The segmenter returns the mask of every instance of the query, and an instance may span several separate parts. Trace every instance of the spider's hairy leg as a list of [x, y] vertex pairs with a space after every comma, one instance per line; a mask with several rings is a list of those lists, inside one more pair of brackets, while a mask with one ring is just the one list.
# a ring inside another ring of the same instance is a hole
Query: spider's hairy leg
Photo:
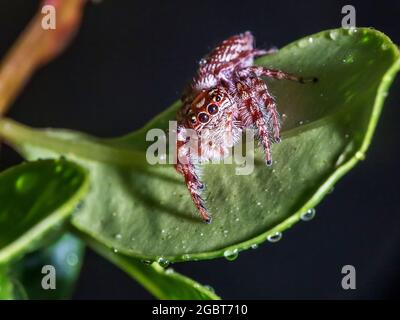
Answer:
[[273, 135], [275, 142], [279, 142], [281, 141], [280, 132], [280, 125], [276, 103], [272, 96], [269, 93], [265, 85], [265, 90], [263, 90], [260, 94], [260, 99], [265, 107], [267, 111], [267, 113], [271, 116], [273, 129]]
[[251, 114], [252, 120], [258, 131], [260, 141], [264, 148], [266, 164], [268, 165], [272, 165], [272, 159], [268, 127], [265, 120], [264, 115], [259, 104], [251, 98], [245, 103], [250, 114]]
[[251, 66], [242, 69], [238, 71], [239, 77], [244, 78], [251, 76], [262, 77], [260, 76], [268, 77], [280, 80], [286, 80], [295, 81], [301, 83], [314, 83], [318, 81], [317, 77], [305, 78], [296, 76], [283, 71], [282, 70], [272, 69], [260, 66]]
[[186, 139], [183, 142], [178, 131], [177, 150], [177, 163], [175, 166], [176, 170], [183, 175], [184, 179], [193, 202], [199, 211], [201, 218], [207, 223], [211, 223], [211, 216], [206, 208], [204, 199], [202, 198], [201, 194], [204, 189], [204, 185], [201, 181], [199, 175], [199, 171], [196, 167], [195, 163], [190, 155], [190, 148]]
[[278, 48], [277, 47], [273, 47], [267, 50], [261, 49], [255, 49], [253, 50], [253, 54], [255, 58], [276, 53], [278, 50]]
[[204, 199], [202, 198], [201, 194], [204, 189], [204, 184], [200, 180], [195, 168], [194, 164], [182, 164], [178, 163], [176, 166], [177, 171], [181, 173], [184, 177], [188, 190], [191, 196], [193, 202], [199, 211], [201, 218], [207, 223], [211, 223], [211, 216], [208, 211], [205, 205]]

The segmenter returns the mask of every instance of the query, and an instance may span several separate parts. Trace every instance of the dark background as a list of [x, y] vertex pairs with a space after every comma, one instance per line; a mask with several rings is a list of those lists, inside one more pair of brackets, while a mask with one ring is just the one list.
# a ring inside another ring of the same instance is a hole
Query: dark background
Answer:
[[[106, 0], [100, 4], [87, 6], [81, 30], [73, 43], [61, 57], [37, 72], [13, 106], [8, 116], [31, 126], [47, 126], [71, 128], [104, 137], [120, 135], [139, 128], [178, 98], [181, 90], [194, 73], [198, 60], [218, 42], [235, 33], [250, 30], [256, 35], [258, 47], [282, 46], [300, 37], [326, 29], [340, 27], [342, 5], [354, 4], [357, 14], [357, 26], [371, 26], [386, 33], [396, 43], [400, 43], [400, 1], [250, 1], [116, 1]], [[400, 268], [399, 155], [400, 138], [398, 122], [400, 118], [399, 76], [391, 88], [373, 142], [366, 159], [340, 181], [333, 192], [317, 208], [317, 217], [310, 223], [300, 223], [284, 234], [284, 239], [277, 244], [263, 244], [258, 249], [241, 253], [237, 261], [229, 262], [223, 259], [174, 265], [174, 269], [214, 287], [223, 298], [289, 299], [306, 298], [351, 299], [400, 298]], [[145, 299], [153, 297], [117, 268], [88, 250], [80, 281], [74, 295], [74, 299], [101, 298]], [[0, 0], [0, 56], [4, 55], [36, 10], [39, 1], [13, 0]], [[347, 264], [355, 265], [357, 272], [357, 289], [344, 291], [341, 287], [341, 267]], [[10, 148], [3, 147], [0, 156], [1, 169], [16, 163], [22, 160]]]

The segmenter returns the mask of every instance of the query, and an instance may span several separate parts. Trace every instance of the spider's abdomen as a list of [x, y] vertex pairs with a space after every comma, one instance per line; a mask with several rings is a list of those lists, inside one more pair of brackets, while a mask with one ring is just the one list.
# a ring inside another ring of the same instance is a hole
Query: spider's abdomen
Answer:
[[254, 42], [254, 38], [250, 32], [246, 32], [241, 34], [233, 36], [224, 41], [210, 52], [209, 54], [200, 61], [200, 65], [197, 74], [193, 80], [192, 85], [193, 92], [197, 92], [204, 89], [209, 89], [216, 86], [220, 83], [221, 78], [228, 79], [230, 78], [235, 69], [247, 67], [252, 65], [254, 56], [265, 53], [263, 52], [265, 51], [255, 50], [253, 46]]

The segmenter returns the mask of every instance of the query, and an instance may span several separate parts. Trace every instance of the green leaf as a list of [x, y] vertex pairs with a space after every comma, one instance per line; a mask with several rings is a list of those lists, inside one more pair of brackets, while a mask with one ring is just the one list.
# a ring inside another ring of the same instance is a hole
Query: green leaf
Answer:
[[60, 159], [58, 160], [42, 160], [35, 162], [25, 163], [8, 169], [0, 174], [0, 265], [8, 262], [35, 248], [45, 240], [45, 236], [55, 233], [59, 229], [64, 219], [71, 213], [88, 189], [88, 183], [86, 171], [76, 164]]
[[9, 277], [7, 268], [0, 266], [0, 300], [10, 300], [14, 298], [13, 289], [13, 285]]
[[5, 266], [0, 266], [0, 300], [4, 300], [25, 299], [27, 298], [26, 293], [24, 289], [18, 280], [17, 280], [10, 275], [9, 267]]
[[[29, 299], [47, 299], [66, 299], [70, 298], [77, 280], [79, 276], [83, 259], [84, 249], [84, 244], [77, 238], [72, 235], [67, 233], [55, 242], [49, 246], [36, 251], [29, 254], [19, 261], [15, 267], [17, 271], [13, 273], [23, 286]], [[41, 268], [46, 265], [50, 265], [54, 267], [56, 271], [56, 289], [52, 290], [44, 290], [41, 285], [44, 275]]]
[[219, 300], [220, 298], [216, 295], [211, 287], [203, 286], [191, 279], [176, 272], [171, 268], [166, 269], [156, 262], [146, 262], [118, 253], [116, 249], [110, 249], [93, 239], [77, 231], [78, 235], [82, 237], [91, 248], [123, 270], [137, 281], [157, 298], [165, 300]]
[[261, 150], [256, 153], [255, 171], [250, 175], [235, 175], [235, 165], [204, 165], [204, 180], [207, 185], [208, 206], [213, 215], [212, 225], [202, 223], [191, 201], [181, 176], [176, 173], [172, 165], [146, 166], [145, 152], [149, 143], [144, 139], [149, 128], [167, 129], [169, 120], [173, 120], [180, 103], [176, 103], [139, 131], [118, 139], [102, 140], [72, 131], [52, 130], [33, 130], [6, 119], [0, 120], [0, 134], [29, 158], [64, 155], [86, 167], [91, 173], [92, 187], [84, 206], [72, 219], [74, 226], [108, 247], [117, 249], [121, 254], [152, 260], [162, 257], [170, 261], [213, 258], [225, 255], [233, 259], [242, 250], [288, 228], [300, 220], [302, 214], [315, 207], [339, 179], [364, 157], [375, 129], [388, 88], [400, 66], [399, 50], [384, 34], [372, 29], [360, 28], [349, 30], [342, 29], [326, 31], [299, 40], [283, 48], [277, 53], [257, 60], [258, 64], [308, 77], [315, 76], [319, 78], [319, 83], [305, 85], [284, 81], [267, 80], [281, 113], [285, 114], [283, 143], [273, 146], [274, 163], [272, 167], [265, 167]]

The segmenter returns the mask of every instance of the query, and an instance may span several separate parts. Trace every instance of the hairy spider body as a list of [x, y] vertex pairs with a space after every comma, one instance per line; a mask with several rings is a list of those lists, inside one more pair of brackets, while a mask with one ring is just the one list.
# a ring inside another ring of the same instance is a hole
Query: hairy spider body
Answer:
[[[178, 125], [177, 130], [177, 150], [178, 154], [176, 168], [183, 176], [194, 203], [198, 209], [203, 220], [207, 223], [211, 222], [211, 216], [206, 207], [201, 194], [204, 189], [204, 185], [201, 180], [198, 164], [214, 160], [222, 159], [229, 155], [229, 149], [235, 145], [239, 140], [243, 131], [247, 128], [253, 128], [257, 130], [259, 140], [265, 152], [266, 165], [272, 165], [271, 148], [271, 142], [280, 142], [280, 124], [275, 102], [261, 76], [267, 77], [297, 81], [302, 83], [310, 81], [281, 71], [253, 65], [254, 58], [271, 52], [254, 48], [254, 38], [250, 32], [245, 32], [225, 40], [200, 61], [199, 68], [196, 75], [182, 97], [183, 106], [179, 110], [177, 114]], [[189, 129], [194, 130], [198, 137], [188, 134]], [[193, 139], [197, 141], [193, 149]]]

